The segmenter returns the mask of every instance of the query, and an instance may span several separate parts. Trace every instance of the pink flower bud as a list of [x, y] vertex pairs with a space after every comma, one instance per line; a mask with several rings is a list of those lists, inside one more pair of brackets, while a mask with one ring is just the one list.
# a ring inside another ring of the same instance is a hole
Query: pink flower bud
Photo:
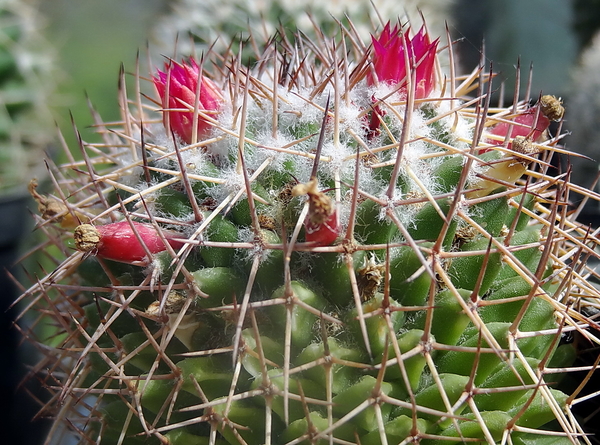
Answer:
[[[134, 222], [122, 221], [117, 223], [95, 226], [88, 224], [81, 224], [75, 229], [74, 236], [76, 247], [79, 251], [88, 252], [102, 258], [128, 263], [143, 261], [147, 256], [146, 251], [130, 225], [133, 225], [137, 233], [150, 253], [154, 254], [166, 250], [166, 245], [158, 234], [156, 228], [152, 225]], [[182, 247], [183, 243], [174, 239], [181, 237], [181, 233], [165, 230], [160, 231], [168, 243], [176, 250]]]
[[[434, 85], [434, 68], [435, 56], [439, 39], [431, 42], [424, 25], [411, 40], [408, 35], [409, 29], [402, 33], [397, 25], [391, 31], [389, 21], [378, 38], [372, 37], [372, 42], [374, 50], [373, 63], [378, 82], [386, 82], [393, 85], [398, 84], [406, 88], [408, 74], [405, 58], [405, 52], [408, 52], [409, 69], [416, 69], [415, 99], [427, 98], [432, 92]], [[367, 80], [369, 85], [375, 84], [374, 76], [368, 75]]]
[[[159, 70], [153, 80], [163, 105], [165, 126], [168, 119], [171, 130], [177, 134], [186, 144], [192, 143], [194, 116], [194, 108], [196, 101], [196, 95], [199, 91], [198, 110], [208, 114], [218, 112], [223, 101], [222, 91], [210, 79], [202, 75], [200, 67], [195, 60], [190, 59], [188, 64], [184, 62], [181, 64], [171, 61], [165, 65], [165, 72]], [[197, 137], [206, 137], [211, 129], [211, 123], [203, 116], [198, 114], [197, 121]], [[197, 85], [200, 81], [199, 90]]]

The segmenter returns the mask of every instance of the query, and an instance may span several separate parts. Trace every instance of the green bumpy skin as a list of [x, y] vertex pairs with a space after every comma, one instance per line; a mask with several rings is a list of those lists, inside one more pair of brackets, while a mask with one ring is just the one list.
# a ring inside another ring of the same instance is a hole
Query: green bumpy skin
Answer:
[[[174, 356], [183, 381], [175, 406], [203, 406], [195, 385], [201, 386], [205, 397], [214, 402], [214, 412], [229, 421], [216, 429], [224, 444], [255, 443], [263, 439], [266, 406], [272, 414], [271, 428], [282, 443], [295, 439], [302, 443], [327, 443], [326, 435], [316, 440], [319, 431], [331, 432], [327, 425], [340, 425], [333, 429], [333, 437], [349, 439], [359, 437], [362, 443], [382, 444], [379, 426], [382, 421], [387, 441], [401, 441], [413, 435], [499, 439], [514, 415], [518, 425], [539, 428], [554, 418], [542, 396], [528, 388], [534, 383], [527, 370], [537, 368], [542, 358], [552, 356], [553, 335], [528, 337], [517, 342], [528, 363], [507, 366], [509, 328], [524, 304], [528, 304], [520, 328], [530, 331], [554, 328], [553, 306], [539, 298], [524, 300], [531, 287], [504, 264], [500, 252], [490, 254], [487, 239], [461, 242], [459, 252], [487, 252], [454, 258], [448, 268], [448, 276], [459, 291], [441, 288], [425, 272], [412, 278], [421, 263], [410, 246], [395, 249], [389, 269], [389, 295], [402, 298], [401, 303], [380, 293], [361, 303], [360, 315], [355, 306], [349, 270], [360, 278], [364, 272], [356, 263], [364, 263], [369, 253], [354, 256], [354, 268], [348, 269], [343, 256], [333, 253], [314, 253], [309, 260], [317, 270], [305, 272], [304, 279], [270, 291], [270, 301], [287, 301], [253, 309], [261, 335], [259, 339], [250, 325], [242, 331], [242, 354], [235, 392], [258, 393], [241, 401], [226, 402], [233, 376], [231, 356], [217, 355], [217, 362], [208, 357], [178, 359]], [[226, 255], [209, 253], [202, 257], [206, 264], [190, 273], [198, 287], [209, 296], [196, 298], [192, 308], [201, 324], [193, 335], [193, 350], [226, 347], [234, 334], [235, 319], [219, 310], [243, 296], [250, 269], [237, 261], [234, 248]], [[192, 420], [194, 413], [164, 415], [176, 385], [170, 380], [151, 380], [140, 390], [142, 406], [165, 422]], [[491, 304], [475, 311], [500, 347], [497, 351], [481, 335], [467, 311], [476, 284]], [[472, 383], [483, 392], [473, 399], [487, 425], [483, 429], [466, 404], [455, 405]], [[158, 354], [147, 344], [129, 362], [145, 372], [152, 370]], [[202, 433], [185, 426], [168, 434], [171, 443], [203, 443]], [[541, 256], [536, 248], [518, 250], [515, 255], [529, 270], [535, 270]], [[436, 364], [437, 382], [433, 380], [422, 345], [424, 338], [444, 346], [430, 355]], [[263, 275], [250, 299], [268, 303], [265, 292], [272, 288], [273, 273]], [[527, 228], [513, 235], [511, 246], [528, 245], [539, 238], [538, 230]], [[121, 337], [125, 350], [130, 352], [143, 343], [146, 335], [137, 330]], [[332, 315], [338, 313], [343, 325], [328, 322], [318, 314]], [[567, 396], [552, 388], [552, 396], [563, 403]], [[285, 379], [284, 366], [289, 359], [288, 369], [299, 369]], [[235, 222], [216, 221], [229, 232]], [[459, 421], [440, 421], [450, 411]], [[484, 262], [488, 265], [482, 281], [478, 276]], [[410, 403], [412, 393], [416, 409], [397, 405]], [[432, 285], [434, 294], [432, 307], [427, 306]], [[218, 267], [206, 258], [221, 258]], [[264, 264], [280, 274], [282, 267]], [[140, 432], [131, 425], [126, 434]], [[421, 246], [432, 248], [430, 240]], [[476, 366], [473, 382], [469, 377]], [[323, 343], [324, 334], [327, 338], [327, 349]], [[379, 288], [385, 290], [385, 278]], [[290, 349], [284, 345], [289, 337]]]

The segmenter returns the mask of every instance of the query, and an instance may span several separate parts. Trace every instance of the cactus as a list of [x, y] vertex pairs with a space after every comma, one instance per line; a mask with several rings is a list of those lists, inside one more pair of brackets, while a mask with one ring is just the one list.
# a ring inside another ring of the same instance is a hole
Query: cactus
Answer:
[[[585, 265], [599, 241], [567, 211], [570, 183], [547, 170], [553, 153], [559, 152], [560, 128], [551, 136], [550, 121], [561, 121], [564, 111], [558, 99], [548, 95], [517, 101], [509, 109], [491, 105], [493, 75], [480, 67], [467, 76], [442, 75], [442, 57], [453, 67], [452, 45], [430, 37], [426, 29], [387, 24], [364, 43], [350, 26], [320, 40], [269, 39], [255, 66], [245, 67], [235, 52], [205, 54], [204, 60], [170, 60], [149, 76], [137, 73], [131, 99], [121, 78], [122, 122], [96, 124], [105, 141], [80, 146], [85, 158], [56, 167], [56, 195], [38, 198], [59, 208], [38, 218], [39, 226], [49, 237], [44, 247], [57, 267], [24, 292], [20, 299], [40, 315], [39, 324], [25, 332], [46, 355], [35, 371], [53, 395], [42, 412], [57, 418], [49, 439], [60, 442], [69, 427], [86, 443], [113, 444], [384, 444], [412, 442], [435, 443], [590, 443], [571, 408], [585, 392], [583, 384], [570, 394], [560, 385], [560, 376], [571, 372], [576, 349], [567, 334], [575, 330], [584, 342], [598, 343], [587, 315], [597, 308], [598, 291], [586, 280], [594, 272]], [[585, 384], [597, 369], [589, 366]]]

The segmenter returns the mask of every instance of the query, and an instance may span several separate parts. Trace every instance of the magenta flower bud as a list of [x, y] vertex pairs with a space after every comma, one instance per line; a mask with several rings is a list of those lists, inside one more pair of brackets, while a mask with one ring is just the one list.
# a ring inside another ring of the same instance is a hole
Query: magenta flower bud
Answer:
[[[409, 69], [416, 69], [415, 99], [420, 99], [428, 97], [434, 88], [434, 68], [435, 56], [439, 39], [431, 42], [424, 26], [419, 31], [411, 40], [408, 35], [408, 30], [402, 33], [397, 25], [391, 30], [389, 21], [378, 38], [372, 37], [372, 42], [374, 50], [373, 63], [378, 82], [385, 82], [393, 85], [398, 84], [405, 89], [407, 82], [407, 75], [410, 75], [410, 71], [407, 72], [407, 65], [405, 59], [405, 52], [408, 52]], [[376, 83], [373, 75], [369, 75], [366, 80], [370, 86]]]
[[196, 102], [196, 94], [199, 94], [198, 101], [198, 109], [201, 113], [197, 117], [197, 137], [201, 138], [207, 136], [211, 129], [211, 124], [202, 114], [217, 113], [220, 109], [223, 99], [221, 90], [208, 78], [202, 75], [201, 69], [195, 60], [190, 59], [188, 64], [184, 62], [180, 64], [173, 61], [166, 63], [164, 72], [159, 70], [153, 79], [155, 86], [162, 101], [165, 125], [169, 122], [170, 130], [177, 134], [187, 145], [193, 142], [194, 110]]

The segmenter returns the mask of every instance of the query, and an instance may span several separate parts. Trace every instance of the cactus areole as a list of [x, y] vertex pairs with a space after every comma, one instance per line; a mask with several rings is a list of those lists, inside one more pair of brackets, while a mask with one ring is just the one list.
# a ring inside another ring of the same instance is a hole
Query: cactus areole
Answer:
[[[598, 345], [587, 316], [598, 306], [598, 291], [586, 281], [585, 259], [594, 254], [598, 239], [566, 212], [569, 184], [564, 176], [552, 176], [548, 168], [561, 136], [549, 132], [549, 122], [563, 117], [561, 101], [547, 94], [524, 99], [506, 109], [489, 102], [495, 76], [481, 69], [460, 77], [447, 68], [454, 48], [416, 28], [387, 25], [365, 40], [349, 22], [334, 36], [282, 35], [268, 42], [248, 67], [232, 48], [224, 54], [204, 53], [204, 61], [170, 61], [163, 70], [140, 76], [139, 83], [151, 77], [157, 95], [134, 95], [123, 108], [123, 122], [111, 125], [102, 144], [82, 143], [86, 161], [63, 164], [55, 173], [65, 211], [37, 217], [56, 267], [20, 297], [49, 327], [27, 330], [44, 356], [34, 370], [53, 395], [42, 412], [57, 419], [49, 440], [59, 443], [71, 434], [82, 443], [109, 444], [451, 444], [456, 443], [557, 444], [591, 443], [571, 409], [585, 394], [585, 383], [571, 394], [566, 388], [577, 351], [571, 333], [576, 331], [581, 344]], [[68, 211], [73, 220], [85, 214], [88, 221], [74, 229], [57, 217]], [[594, 366], [585, 368], [587, 381], [598, 377]], [[36, 194], [41, 205], [51, 198]]]

